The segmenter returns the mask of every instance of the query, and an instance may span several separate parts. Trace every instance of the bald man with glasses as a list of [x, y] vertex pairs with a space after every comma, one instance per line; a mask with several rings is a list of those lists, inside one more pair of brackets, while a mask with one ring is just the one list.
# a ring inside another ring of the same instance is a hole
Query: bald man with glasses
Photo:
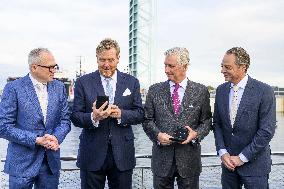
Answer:
[[70, 123], [66, 91], [63, 83], [54, 79], [54, 73], [59, 69], [52, 54], [47, 48], [38, 48], [31, 51], [28, 58], [29, 66], [29, 74], [17, 80], [10, 82], [5, 86], [0, 104], [0, 137], [9, 141], [6, 160], [4, 170], [5, 173], [9, 174], [9, 189], [16, 189], [22, 188], [26, 189], [39, 189], [43, 188], [48, 189], [54, 189], [58, 188], [59, 181], [60, 159], [60, 151], [59, 147], [70, 130]]

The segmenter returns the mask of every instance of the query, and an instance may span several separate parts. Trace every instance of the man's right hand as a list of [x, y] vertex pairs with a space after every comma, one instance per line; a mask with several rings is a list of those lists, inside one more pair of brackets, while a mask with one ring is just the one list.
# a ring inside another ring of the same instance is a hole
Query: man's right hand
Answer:
[[157, 137], [159, 142], [160, 142], [161, 145], [168, 145], [172, 144], [172, 140], [171, 142], [170, 138], [174, 138], [166, 133], [164, 133], [160, 132]]
[[235, 166], [231, 160], [231, 157], [229, 153], [225, 153], [225, 154], [221, 156], [222, 163], [226, 166], [225, 167], [232, 171], [236, 170], [235, 169]]
[[110, 105], [106, 110], [103, 109], [107, 106], [108, 102], [107, 100], [101, 107], [97, 109], [96, 106], [96, 100], [93, 104], [92, 110], [93, 108], [93, 114], [92, 114], [94, 122], [95, 121], [99, 121], [107, 118], [110, 114], [111, 113], [109, 109], [110, 109]]

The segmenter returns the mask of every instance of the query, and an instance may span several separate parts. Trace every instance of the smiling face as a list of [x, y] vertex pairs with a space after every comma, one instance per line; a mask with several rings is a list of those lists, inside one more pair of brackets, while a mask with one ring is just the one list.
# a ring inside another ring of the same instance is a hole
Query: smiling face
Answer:
[[239, 64], [241, 65], [236, 64], [236, 58], [234, 54], [225, 54], [221, 64], [221, 72], [224, 76], [226, 82], [227, 81], [234, 83], [232, 84], [237, 84], [245, 77], [246, 73], [246, 65], [242, 64]]
[[119, 55], [117, 55], [117, 52], [115, 48], [111, 48], [107, 50], [104, 50], [101, 52], [97, 54], [97, 59], [98, 67], [100, 74], [107, 78], [111, 77], [115, 72], [117, 68], [117, 64], [119, 63]]
[[34, 78], [40, 82], [45, 83], [52, 81], [54, 78], [54, 74], [56, 70], [57, 69], [49, 68], [47, 67], [52, 67], [56, 66], [56, 63], [54, 58], [52, 54], [48, 52], [44, 52], [44, 51], [39, 54], [39, 62], [33, 63], [31, 64], [30, 68], [31, 72], [30, 72]]
[[179, 64], [178, 64], [177, 60], [177, 56], [175, 55], [170, 55], [165, 57], [164, 66], [165, 64], [165, 72], [169, 80], [175, 83], [179, 83], [185, 79], [186, 77], [187, 66], [183, 66]]

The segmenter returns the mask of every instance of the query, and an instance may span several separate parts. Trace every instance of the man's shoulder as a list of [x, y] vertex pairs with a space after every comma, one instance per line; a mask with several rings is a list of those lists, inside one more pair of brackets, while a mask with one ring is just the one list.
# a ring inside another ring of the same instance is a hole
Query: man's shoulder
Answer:
[[23, 83], [27, 82], [28, 78], [29, 80], [28, 76], [23, 76], [25, 77], [21, 77], [12, 81], [10, 81], [6, 84], [5, 88], [18, 88], [18, 87], [22, 88], [22, 86], [26, 84]]
[[89, 80], [93, 78], [93, 80], [98, 73], [99, 76], [99, 72], [97, 71], [93, 72], [92, 72], [84, 75], [80, 77], [75, 81], [80, 82], [89, 82]]
[[166, 86], [169, 86], [169, 83], [166, 81], [162, 82], [161, 82], [153, 84], [149, 87], [149, 91], [155, 91], [164, 90]]
[[127, 73], [122, 72], [118, 71], [117, 73], [119, 77], [119, 75], [124, 78], [128, 81], [133, 82], [133, 81], [137, 81], [139, 80], [135, 77]]
[[63, 87], [64, 85], [64, 83], [63, 82], [56, 79], [54, 79], [54, 80], [50, 82], [50, 84], [56, 87]]
[[250, 78], [252, 86], [263, 90], [272, 90], [272, 87], [268, 84], [263, 82], [256, 79]]
[[231, 85], [230, 84], [229, 82], [225, 82], [221, 84], [217, 87], [216, 91], [217, 91], [223, 90], [229, 86], [227, 85]]

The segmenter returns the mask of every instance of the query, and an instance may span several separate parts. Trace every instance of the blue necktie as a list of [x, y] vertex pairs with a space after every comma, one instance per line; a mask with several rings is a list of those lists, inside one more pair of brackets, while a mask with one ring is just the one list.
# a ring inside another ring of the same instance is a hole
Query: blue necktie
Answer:
[[105, 79], [106, 81], [106, 95], [109, 96], [109, 103], [112, 104], [114, 103], [113, 88], [110, 82], [111, 82], [112, 78], [107, 78]]

